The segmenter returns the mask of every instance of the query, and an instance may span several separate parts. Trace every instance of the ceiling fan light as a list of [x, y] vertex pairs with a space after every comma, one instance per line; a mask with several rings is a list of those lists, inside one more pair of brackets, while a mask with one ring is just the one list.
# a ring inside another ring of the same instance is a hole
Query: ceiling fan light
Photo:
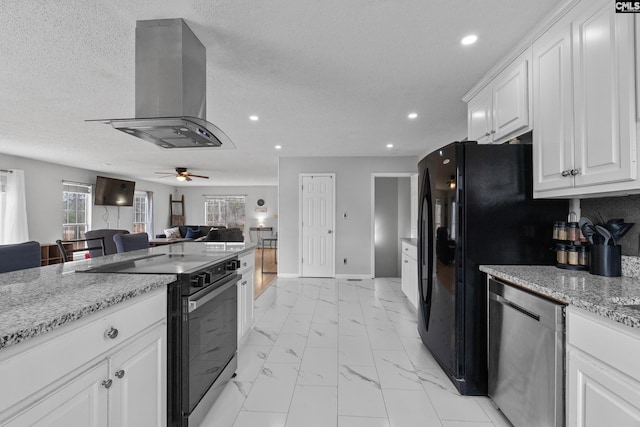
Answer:
[[179, 181], [186, 181], [187, 178], [185, 176], [181, 175], [177, 175], [176, 178]]

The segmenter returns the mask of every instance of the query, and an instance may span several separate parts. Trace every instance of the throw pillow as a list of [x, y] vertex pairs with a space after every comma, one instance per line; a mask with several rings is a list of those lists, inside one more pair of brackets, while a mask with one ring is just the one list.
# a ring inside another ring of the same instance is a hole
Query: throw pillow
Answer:
[[195, 239], [199, 237], [200, 237], [200, 230], [198, 229], [187, 228], [185, 238]]
[[175, 228], [165, 229], [164, 232], [167, 238], [180, 238], [182, 237], [179, 230], [179, 227], [173, 227]]

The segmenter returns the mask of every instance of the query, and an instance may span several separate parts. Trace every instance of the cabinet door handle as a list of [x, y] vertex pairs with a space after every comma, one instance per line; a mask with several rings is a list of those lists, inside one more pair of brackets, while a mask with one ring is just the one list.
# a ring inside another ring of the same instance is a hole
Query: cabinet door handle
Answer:
[[247, 262], [244, 262], [243, 265], [245, 268], [247, 266]]
[[106, 336], [111, 339], [115, 339], [118, 336], [119, 332], [116, 328], [110, 327], [105, 333]]
[[115, 376], [120, 379], [124, 377], [125, 373], [125, 371], [121, 369], [115, 372]]
[[408, 260], [404, 260], [404, 263], [408, 263]]
[[109, 388], [112, 386], [113, 382], [111, 379], [107, 379], [107, 380], [102, 381], [101, 385], [108, 389]]
[[486, 132], [484, 136], [487, 137], [491, 135], [489, 132]]
[[567, 177], [571, 174], [569, 170], [564, 170], [563, 172], [562, 170], [562, 175], [563, 177]]
[[491, 130], [491, 134], [495, 134], [497, 132], [495, 130]]
[[243, 286], [247, 284], [247, 281], [244, 281], [241, 283]]
[[579, 174], [580, 173], [580, 169], [572, 169], [570, 173], [573, 176], [575, 176]]

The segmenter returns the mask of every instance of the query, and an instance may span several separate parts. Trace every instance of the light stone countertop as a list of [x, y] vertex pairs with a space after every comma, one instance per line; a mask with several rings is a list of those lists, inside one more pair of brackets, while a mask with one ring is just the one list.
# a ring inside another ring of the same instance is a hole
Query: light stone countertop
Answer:
[[400, 240], [401, 242], [405, 242], [411, 245], [416, 246], [417, 246], [417, 238], [401, 238]]
[[55, 329], [93, 313], [176, 281], [176, 275], [97, 273], [75, 273], [77, 271], [152, 254], [189, 254], [210, 255], [212, 261], [220, 261], [255, 249], [256, 243], [192, 242], [184, 242], [120, 254], [0, 274], [0, 351], [4, 348], [21, 342]]
[[524, 288], [586, 310], [631, 327], [640, 328], [640, 309], [630, 308], [625, 305], [640, 305], [640, 280], [632, 277], [606, 277], [594, 275], [584, 271], [563, 270], [554, 266], [487, 265], [479, 267], [481, 271], [493, 276]]

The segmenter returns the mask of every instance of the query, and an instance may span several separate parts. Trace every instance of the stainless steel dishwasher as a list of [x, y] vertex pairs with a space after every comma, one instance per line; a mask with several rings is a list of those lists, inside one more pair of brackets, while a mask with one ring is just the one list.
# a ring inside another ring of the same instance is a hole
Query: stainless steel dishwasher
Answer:
[[539, 296], [520, 288], [489, 278], [488, 282], [489, 288], [488, 344], [489, 376], [488, 386], [489, 396], [515, 427], [534, 426], [564, 426], [564, 374], [565, 362], [564, 351], [565, 345], [564, 304]]

